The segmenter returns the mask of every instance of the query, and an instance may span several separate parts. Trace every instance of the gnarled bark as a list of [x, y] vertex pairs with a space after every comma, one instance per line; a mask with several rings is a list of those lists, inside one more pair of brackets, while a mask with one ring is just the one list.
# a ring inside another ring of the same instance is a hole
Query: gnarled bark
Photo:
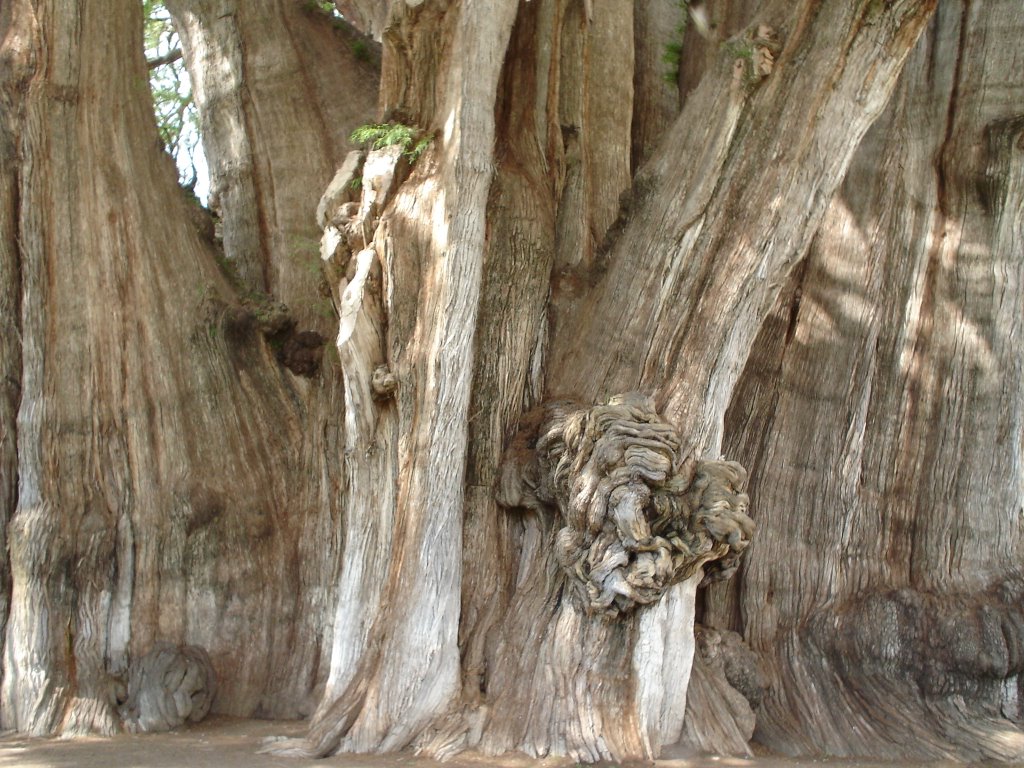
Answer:
[[[660, 150], [634, 184], [632, 205], [596, 288], [588, 291], [579, 278], [558, 282], [557, 319], [547, 385], [556, 394], [567, 392], [590, 401], [617, 390], [654, 387], [684, 439], [684, 457], [716, 454], [729, 396], [760, 322], [781, 286], [780, 277], [802, 256], [824, 212], [824, 200], [841, 179], [852, 149], [886, 101], [903, 61], [933, 7], [928, 2], [883, 9], [872, 6], [778, 9], [765, 20], [775, 21], [784, 44], [774, 71], [767, 76], [741, 57], [738, 62], [723, 61], [693, 95]], [[650, 755], [680, 738], [686, 685], [693, 646], [688, 631], [668, 632], [668, 619], [693, 622], [693, 585], [670, 592], [658, 607], [621, 627], [613, 640], [602, 627], [577, 620], [568, 635], [529, 593], [543, 590], [543, 575], [535, 581], [522, 581], [509, 620], [512, 624], [550, 626], [556, 647], [573, 639], [563, 679], [543, 682], [528, 675], [538, 654], [527, 629], [510, 633], [509, 644], [523, 643], [511, 653], [526, 669], [504, 676], [496, 748], [513, 746], [538, 754], [563, 749], [587, 759]], [[530, 684], [536, 690], [596, 691], [581, 720], [536, 709], [524, 729], [510, 727], [511, 713], [529, 711], [531, 694], [508, 692]], [[608, 688], [596, 680], [635, 678], [637, 694], [621, 689], [604, 700]], [[618, 319], [616, 344], [607, 344], [604, 317]], [[856, 94], [859, 112], [837, 129], [837, 114], [847, 112]], [[812, 114], [792, 112], [792, 103], [813, 104]], [[549, 529], [530, 532], [548, 547]], [[747, 44], [757, 51], [759, 30], [753, 28]], [[618, 714], [614, 724], [600, 715], [614, 706]], [[521, 573], [545, 573], [524, 564]], [[652, 260], [638, 270], [640, 254]], [[626, 656], [606, 646], [629, 648]]]
[[[1014, 742], [997, 743], [1020, 720], [1019, 519], [1018, 275], [1020, 117], [1006, 99], [1005, 5], [944, 7], [891, 115], [866, 144], [887, 158], [877, 175], [852, 153], [882, 108], [935, 0], [835, 3], [720, 2], [714, 27], [679, 74], [683, 113], [657, 67], [677, 6], [668, 3], [510, 2], [340, 2], [357, 26], [383, 42], [379, 119], [404, 125], [430, 145], [416, 161], [396, 146], [347, 155], [350, 128], [371, 118], [374, 74], [329, 15], [302, 3], [173, 2], [196, 86], [225, 227], [226, 276], [212, 244], [195, 235], [135, 83], [143, 77], [137, 9], [22, 0], [0, 9], [5, 69], [0, 87], [0, 323], [19, 330], [1, 340], [0, 515], [11, 514], [11, 593], [0, 720], [24, 731], [73, 733], [117, 728], [124, 673], [161, 642], [203, 645], [221, 685], [213, 708], [234, 714], [297, 715], [316, 709], [308, 738], [274, 749], [309, 754], [418, 747], [442, 756], [467, 747], [594, 758], [651, 757], [676, 740], [742, 752], [761, 688], [735, 635], [701, 630], [691, 712], [684, 726], [701, 560], [724, 555], [729, 569], [749, 536], [740, 471], [718, 453], [749, 463], [760, 524], [740, 586], [704, 593], [703, 620], [740, 630], [769, 663], [759, 735], [782, 749], [854, 754], [917, 739], [898, 754], [1014, 757]], [[522, 428], [502, 492], [511, 512], [495, 499], [505, 445]], [[865, 278], [876, 301], [854, 301], [836, 283]], [[837, 404], [816, 429], [808, 415], [822, 399]], [[817, 371], [845, 365], [842, 387]], [[695, 492], [694, 484], [719, 479], [726, 490]], [[911, 714], [887, 718], [894, 698]], [[610, 394], [643, 391], [608, 405]]]

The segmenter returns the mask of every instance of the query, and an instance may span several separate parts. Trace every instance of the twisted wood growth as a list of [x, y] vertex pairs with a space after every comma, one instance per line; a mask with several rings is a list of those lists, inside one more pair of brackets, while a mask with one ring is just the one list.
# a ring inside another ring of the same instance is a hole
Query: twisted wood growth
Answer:
[[755, 528], [747, 512], [746, 472], [738, 463], [722, 461], [680, 462], [680, 439], [675, 428], [659, 416], [650, 397], [635, 393], [613, 396], [607, 403], [589, 407], [564, 402], [545, 405], [539, 428], [520, 435], [504, 471], [499, 500], [504, 506], [558, 511], [564, 524], [554, 536], [555, 556], [582, 607], [614, 616], [654, 602], [673, 584], [686, 580], [708, 563], [707, 580], [724, 578], [734, 572]]
[[[494, 3], [338, 0], [347, 17], [384, 45], [379, 114], [373, 115], [374, 89], [339, 79], [366, 65], [317, 3], [171, 0], [196, 88], [223, 226], [223, 249], [196, 234], [159, 151], [144, 88], [138, 4], [13, 0], [0, 13], [0, 489], [10, 560], [0, 564], [0, 618], [6, 617], [0, 726], [43, 734], [116, 730], [124, 691], [112, 683], [160, 640], [204, 645], [220, 681], [215, 710], [233, 715], [313, 716], [308, 739], [278, 747], [292, 754], [398, 750], [413, 744], [441, 756], [469, 747], [591, 760], [653, 757], [682, 738], [722, 750], [724, 732], [742, 746], [754, 724], [738, 636], [716, 643], [692, 633], [703, 567], [728, 573], [749, 537], [740, 470], [699, 459], [720, 454], [723, 436], [766, 418], [725, 417], [777, 304], [800, 343], [813, 302], [785, 297], [860, 140], [881, 109], [936, 0], [715, 2], [722, 10], [700, 84], [666, 93], [660, 58], [681, 8], [672, 0], [625, 4], [548, 0]], [[829, 410], [836, 423], [808, 416], [828, 393], [795, 402], [784, 387], [758, 406], [778, 420], [743, 439], [758, 501], [761, 533], [744, 555], [744, 587], [720, 608], [703, 598], [704, 618], [725, 613], [770, 663], [757, 732], [792, 750], [864, 754], [905, 734], [861, 727], [871, 648], [828, 643], [829, 620], [863, 589], [970, 593], [1020, 559], [1017, 497], [921, 495], [928, 466], [965, 467], [961, 475], [934, 475], [933, 489], [1008, 486], [1006, 463], [1019, 460], [1019, 396], [1007, 423], [987, 420], [1007, 403], [976, 391], [942, 405], [937, 381], [973, 381], [962, 340], [992, 352], [1010, 387], [1019, 377], [1019, 264], [994, 261], [994, 283], [974, 282], [978, 243], [1013, 255], [1020, 228], [1019, 108], [984, 114], [990, 157], [981, 175], [948, 161], [974, 152], [956, 117], [968, 94], [1005, 94], [998, 83], [966, 78], [944, 102], [907, 89], [907, 105], [939, 104], [938, 144], [914, 138], [890, 163], [941, 189], [943, 219], [878, 229], [879, 253], [924, 255], [909, 271], [874, 270], [937, 335], [844, 334], [821, 346], [835, 355], [863, 343], [870, 371], [900, 370], [905, 349], [911, 388], [875, 382]], [[367, 120], [400, 120], [435, 137], [414, 168], [385, 151], [346, 156], [350, 128]], [[566, 390], [599, 407], [549, 406], [531, 420], [501, 487], [528, 509], [511, 515], [494, 500], [503, 449], [524, 412]], [[1003, 335], [976, 337], [974, 291], [998, 296]], [[873, 283], [872, 325], [901, 329], [903, 308]], [[1017, 446], [993, 464], [963, 432], [968, 423]], [[954, 190], [976, 187], [1000, 216], [962, 219]], [[846, 452], [815, 473], [796, 447], [830, 457], [818, 437], [842, 441]], [[922, 84], [945, 86], [945, 45], [929, 49]], [[900, 422], [899, 455], [860, 435]], [[920, 202], [929, 190], [885, 177], [875, 185]], [[636, 389], [651, 392], [676, 433], [636, 396], [603, 397]], [[806, 489], [839, 468], [846, 486], [824, 495]], [[963, 0], [964, 40], [988, 9]], [[814, 356], [807, 366], [826, 387], [831, 358]], [[875, 610], [856, 610], [843, 627], [869, 627]], [[897, 636], [935, 629], [918, 619], [899, 624]], [[804, 358], [785, 333], [785, 370]], [[291, 346], [272, 343], [287, 322], [298, 332]], [[342, 164], [316, 217], [316, 200]], [[953, 281], [957, 241], [965, 271]], [[886, 508], [852, 505], [859, 493]], [[783, 427], [788, 413], [811, 434]], [[977, 40], [1005, 40], [995, 25]], [[903, 488], [922, 512], [899, 505]]]
[[209, 713], [216, 691], [216, 675], [207, 652], [199, 646], [177, 646], [167, 643], [160, 643], [134, 663], [129, 671], [128, 699], [120, 711], [125, 727], [132, 732], [167, 731], [185, 724], [199, 722]]

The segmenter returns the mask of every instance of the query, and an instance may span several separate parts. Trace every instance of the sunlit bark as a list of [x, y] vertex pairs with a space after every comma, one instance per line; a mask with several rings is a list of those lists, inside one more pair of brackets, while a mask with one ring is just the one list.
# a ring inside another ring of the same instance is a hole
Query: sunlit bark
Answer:
[[759, 738], [782, 751], [899, 757], [1021, 760], [1024, 742], [1020, 734], [1022, 486], [1020, 457], [1021, 283], [1023, 79], [1010, 50], [1024, 23], [1018, 3], [943, 3], [909, 62], [889, 109], [865, 140], [821, 227], [806, 265], [794, 276], [762, 331], [727, 418], [726, 449], [751, 467], [762, 530], [793, 532], [756, 539], [737, 594], [709, 597], [709, 620], [740, 629], [770, 663], [772, 685], [759, 718]]
[[[10, 516], [10, 557], [0, 577], [9, 604], [0, 713], [4, 726], [37, 733], [107, 732], [147, 719], [119, 709], [132, 670], [157, 643], [202, 645], [219, 682], [213, 710], [241, 715], [312, 716], [307, 738], [272, 745], [292, 755], [417, 748], [442, 757], [466, 748], [616, 759], [652, 757], [681, 739], [715, 750], [743, 751], [756, 713], [762, 740], [785, 751], [886, 756], [1019, 758], [1021, 625], [1016, 571], [1021, 545], [1019, 292], [1021, 79], [1008, 42], [1021, 24], [1011, 3], [953, 3], [935, 15], [881, 124], [871, 133], [936, 2], [719, 2], [702, 37], [691, 28], [676, 90], [658, 69], [684, 13], [677, 3], [435, 1], [337, 4], [382, 50], [379, 84], [368, 40], [312, 3], [173, 1], [203, 120], [224, 244], [203, 238], [159, 148], [145, 92], [139, 8], [20, 0], [1, 8], [0, 223], [0, 516]], [[688, 524], [703, 520], [697, 560], [736, 563], [749, 535], [741, 469], [723, 464], [734, 529], [714, 527], [719, 490], [704, 509], [685, 489], [722, 453], [749, 466], [757, 533], [737, 581], [702, 592], [678, 556]], [[405, 126], [424, 152], [394, 145], [348, 155], [351, 128], [378, 119]], [[575, 438], [612, 412], [627, 440], [604, 442], [597, 456]], [[734, 634], [694, 629], [694, 619], [739, 631], [764, 658], [771, 689], [761, 692], [756, 659]], [[868, 642], [877, 627], [902, 651], [894, 657]], [[700, 654], [686, 727], [683, 721], [695, 648]], [[570, 449], [580, 458], [571, 475], [553, 469]], [[593, 497], [597, 532], [576, 514]], [[152, 659], [205, 659], [167, 649]], [[950, 647], [940, 654], [924, 640], [941, 635]]]

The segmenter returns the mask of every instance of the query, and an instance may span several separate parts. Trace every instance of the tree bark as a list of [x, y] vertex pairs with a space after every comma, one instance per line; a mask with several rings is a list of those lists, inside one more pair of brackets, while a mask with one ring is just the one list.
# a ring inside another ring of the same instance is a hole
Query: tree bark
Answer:
[[265, 292], [285, 304], [299, 327], [329, 334], [335, 330], [336, 314], [320, 285], [319, 230], [311, 214], [333, 174], [351, 148], [348, 137], [357, 126], [374, 121], [377, 97], [377, 72], [368, 57], [359, 58], [353, 50], [354, 31], [303, 3], [276, 1], [237, 3], [189, 0], [173, 0], [168, 4], [185, 48], [197, 106], [202, 117], [202, 139], [209, 158], [212, 206], [221, 213], [225, 256], [235, 265], [247, 289]]
[[1021, 511], [1019, 345], [1010, 340], [1020, 333], [1021, 131], [1022, 80], [1009, 44], [1021, 31], [1022, 11], [1013, 3], [942, 5], [909, 62], [888, 111], [864, 140], [819, 232], [805, 267], [794, 276], [761, 332], [728, 414], [726, 449], [750, 467], [762, 530], [791, 532], [787, 538], [763, 536], [753, 546], [737, 593], [708, 600], [710, 621], [741, 629], [769, 662], [772, 684], [759, 717], [758, 738], [783, 752], [884, 756], [894, 759], [1021, 760]]
[[[824, 212], [824, 202], [842, 178], [853, 148], [884, 104], [903, 62], [933, 6], [906, 3], [881, 14], [875, 6], [794, 9], [781, 26], [785, 46], [763, 84], [753, 61], [724, 62], [691, 98], [659, 153], [634, 185], [637, 214], [626, 221], [595, 289], [559, 291], [554, 298], [558, 321], [548, 376], [548, 389], [594, 401], [618, 391], [658, 388], [659, 399], [687, 441], [681, 459], [718, 453], [722, 422], [731, 391], [762, 318], [788, 269], [803, 255]], [[658, 606], [620, 623], [613, 638], [604, 618], [582, 618], [565, 602], [551, 615], [560, 586], [547, 580], [551, 529], [535, 530], [541, 552], [522, 566], [518, 592], [512, 599], [511, 627], [496, 663], [503, 686], [493, 708], [494, 733], [484, 735], [484, 747], [494, 751], [516, 748], [538, 755], [566, 751], [580, 759], [650, 757], [680, 738], [691, 654], [694, 582], [671, 591]], [[557, 658], [560, 677], [543, 679], [530, 673]], [[605, 317], [619, 318], [617, 343], [607, 345]], [[815, 110], [810, 114], [793, 110], [797, 92]], [[637, 270], [636, 254], [651, 254], [652, 265]], [[553, 710], [538, 710], [531, 703], [554, 701]], [[582, 691], [592, 692], [585, 708], [577, 705]], [[848, 114], [854, 95], [859, 108], [855, 117]], [[552, 627], [546, 636], [537, 627]]]
[[0, 48], [0, 62], [6, 74], [0, 81], [0, 214], [0, 365], [3, 389], [0, 398], [0, 544], [5, 555], [0, 559], [0, 645], [5, 635], [12, 584], [7, 542], [8, 524], [16, 509], [18, 496], [18, 456], [17, 417], [21, 393], [22, 370], [21, 341], [21, 270], [17, 245], [20, 210], [20, 175], [18, 165], [18, 145], [24, 122], [24, 104], [20, 96], [31, 77], [36, 64], [32, 42], [37, 34], [33, 17], [19, 7], [9, 5], [0, 10], [0, 25], [10, 36], [24, 42]]
[[[217, 267], [217, 253], [195, 231], [193, 211], [173, 182], [174, 170], [159, 148], [150, 102], [137, 83], [145, 81], [139, 6], [126, 2], [114, 12], [88, 4], [17, 2], [4, 12], [4, 56], [31, 64], [5, 70], [4, 164], [4, 322], [16, 307], [22, 360], [4, 335], [3, 360], [20, 382], [16, 430], [18, 499], [10, 526], [11, 607], [4, 648], [3, 726], [33, 733], [113, 731], [131, 666], [159, 641], [204, 646], [221, 681], [215, 710], [236, 715], [297, 716], [310, 711], [310, 702], [326, 671], [321, 659], [325, 620], [340, 543], [335, 530], [341, 491], [331, 466], [339, 448], [330, 430], [306, 431], [308, 384], [281, 368], [259, 330], [259, 318], [236, 301], [233, 287]], [[319, 469], [320, 488], [308, 483], [310, 468]]]
[[[331, 679], [306, 740], [275, 746], [276, 753], [325, 755], [334, 752], [402, 749], [456, 704], [460, 691], [458, 624], [460, 599], [463, 490], [472, 363], [472, 328], [476, 325], [482, 273], [487, 199], [493, 171], [494, 100], [504, 52], [515, 16], [515, 3], [486, 8], [476, 4], [437, 3], [419, 7], [395, 6], [386, 36], [381, 100], [384, 109], [434, 133], [433, 145], [378, 220], [373, 250], [358, 254], [355, 277], [344, 293], [354, 305], [363, 296], [353, 334], [343, 340], [347, 377], [364, 377], [369, 365], [381, 359], [397, 383], [393, 401], [380, 406], [362, 396], [357, 382], [348, 387], [346, 406], [368, 430], [354, 438], [362, 446], [374, 439], [372, 427], [393, 429], [381, 441], [396, 452], [371, 479], [351, 489], [349, 509], [361, 515], [348, 526], [375, 525], [393, 519], [395, 535], [349, 550], [342, 575], [338, 593], [356, 598], [338, 611], [355, 609], [346, 619], [369, 627], [366, 632], [336, 633]], [[372, 305], [372, 292], [353, 288], [368, 276], [376, 259], [383, 276], [383, 314]], [[374, 210], [368, 199], [384, 204], [385, 197], [374, 187], [364, 190], [363, 210]], [[374, 409], [395, 409], [396, 414], [383, 420]], [[352, 658], [350, 668], [336, 662]]]
[[[417, 748], [442, 757], [468, 747], [596, 759], [650, 758], [680, 738], [719, 749], [743, 747], [760, 692], [737, 675], [756, 666], [733, 634], [703, 630], [691, 709], [684, 724], [696, 618], [741, 632], [766, 659], [771, 689], [759, 711], [759, 737], [789, 752], [1014, 758], [1020, 703], [1020, 446], [1018, 249], [1021, 204], [1019, 82], [1006, 51], [1020, 15], [1006, 3], [941, 8], [883, 123], [869, 134], [936, 2], [719, 3], [710, 40], [687, 31], [678, 95], [657, 69], [682, 10], [671, 3], [513, 2], [338, 2], [361, 30], [383, 42], [378, 115], [427, 147], [418, 157], [401, 145], [348, 154], [351, 128], [371, 120], [378, 76], [344, 23], [301, 2], [172, 2], [200, 107], [224, 232], [223, 251], [197, 235], [137, 84], [145, 75], [138, 8], [20, 0], [1, 9], [4, 114], [0, 115], [0, 377], [0, 515], [10, 515], [10, 595], [0, 713], [3, 725], [37, 733], [113, 731], [131, 671], [205, 656], [161, 645], [202, 645], [219, 680], [215, 712], [313, 717], [308, 738], [272, 748], [299, 755]], [[750, 466], [759, 527], [741, 583], [698, 594], [699, 568], [729, 572], [748, 541], [743, 471], [729, 463], [704, 507], [696, 489], [722, 451]], [[697, 556], [676, 561], [688, 535]], [[556, 468], [574, 450], [575, 475]], [[868, 283], [858, 298], [842, 280]]]

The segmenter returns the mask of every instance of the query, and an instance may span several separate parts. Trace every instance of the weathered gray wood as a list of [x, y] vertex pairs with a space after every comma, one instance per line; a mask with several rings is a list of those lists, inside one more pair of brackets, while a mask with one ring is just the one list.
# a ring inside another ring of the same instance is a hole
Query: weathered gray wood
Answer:
[[[384, 343], [385, 364], [397, 380], [393, 403], [373, 406], [395, 409], [394, 431], [383, 439], [397, 454], [391, 468], [360, 488], [350, 489], [350, 505], [393, 504], [395, 536], [379, 577], [383, 583], [379, 611], [363, 602], [351, 619], [371, 626], [353, 670], [333, 675], [305, 741], [272, 745], [274, 753], [326, 755], [335, 751], [394, 750], [404, 748], [456, 704], [461, 691], [458, 634], [460, 599], [463, 492], [474, 329], [478, 312], [485, 237], [486, 207], [493, 170], [494, 102], [504, 51], [514, 22], [516, 3], [506, 2], [494, 7], [442, 4], [394, 9], [394, 36], [385, 38], [384, 106], [395, 106], [402, 94], [421, 98], [400, 103], [408, 120], [436, 131], [434, 144], [382, 214], [373, 246], [383, 271], [382, 304], [387, 331]], [[432, 53], [439, 41], [451, 46], [452, 55], [438, 65]], [[409, 57], [409, 68], [397, 69], [398, 57]], [[356, 352], [356, 337], [345, 342]], [[370, 322], [362, 332], [376, 334]]]
[[120, 713], [127, 729], [133, 732], [171, 731], [187, 723], [200, 722], [209, 713], [216, 690], [216, 676], [205, 650], [195, 646], [176, 647], [168, 643], [160, 643], [133, 663], [129, 671], [127, 697]]
[[[361, 69], [325, 14], [299, 3], [175, 3], [206, 124], [230, 257], [250, 287], [274, 294], [241, 304], [180, 203], [144, 102], [137, 8], [19, 0], [0, 10], [3, 69], [0, 126], [0, 376], [1, 515], [10, 514], [10, 600], [0, 721], [37, 733], [113, 731], [126, 671], [158, 640], [203, 645], [222, 684], [215, 708], [232, 714], [315, 715], [308, 739], [277, 749], [319, 754], [418, 747], [443, 757], [468, 746], [595, 759], [653, 755], [682, 735], [704, 747], [741, 752], [755, 710], [741, 680], [705, 653], [692, 678], [702, 710], [684, 721], [700, 575], [660, 572], [642, 584], [643, 492], [623, 493], [609, 522], [635, 572], [595, 556], [580, 580], [560, 543], [595, 544], [565, 522], [587, 517], [570, 503], [510, 514], [494, 502], [499, 456], [524, 413], [549, 395], [584, 399], [640, 388], [653, 395], [683, 444], [672, 464], [725, 454], [749, 463], [762, 519], [740, 587], [706, 593], [703, 618], [743, 630], [772, 673], [759, 734], [790, 751], [1012, 757], [1020, 717], [1019, 586], [1011, 576], [1020, 555], [1019, 352], [1020, 120], [1013, 44], [1017, 12], [1005, 3], [945, 5], [891, 115], [862, 154], [847, 174], [852, 151], [879, 112], [934, 2], [766, 3], [720, 2], [721, 17], [680, 77], [686, 110], [653, 149], [675, 103], [653, 80], [668, 7], [629, 3], [616, 15], [600, 2], [343, 2], [384, 45], [381, 112], [434, 138], [415, 166], [382, 150], [383, 173], [365, 169], [362, 205], [340, 190], [318, 219], [316, 208], [376, 90], [370, 72], [348, 85], [366, 97], [344, 104], [335, 81]], [[338, 341], [302, 378], [280, 367], [265, 338], [295, 323]], [[903, 655], [882, 661], [864, 628], [874, 626]], [[616, 617], [587, 614], [607, 593], [621, 597]], [[923, 638], [941, 636], [953, 651], [936, 655]], [[807, 268], [799, 267], [816, 231], [821, 235]], [[829, 199], [845, 175], [844, 208]], [[632, 179], [630, 165], [651, 153], [652, 161]], [[856, 301], [843, 281], [867, 283]]]

